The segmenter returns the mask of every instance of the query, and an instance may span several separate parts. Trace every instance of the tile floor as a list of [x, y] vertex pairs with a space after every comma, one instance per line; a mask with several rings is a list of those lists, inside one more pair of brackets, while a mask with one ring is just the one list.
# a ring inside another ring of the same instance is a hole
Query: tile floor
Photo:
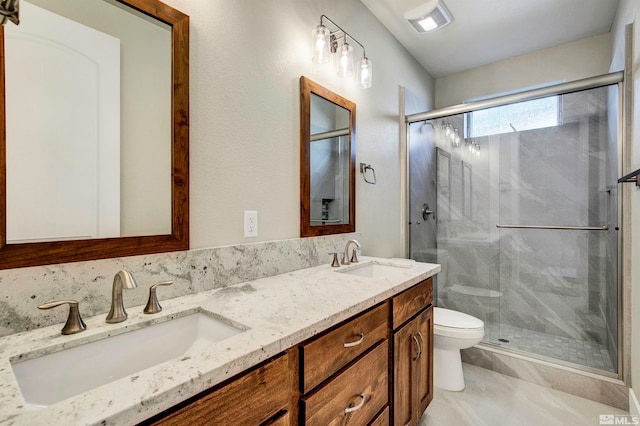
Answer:
[[[545, 356], [606, 371], [616, 372], [607, 346], [593, 342], [585, 341], [524, 329], [503, 324], [487, 323], [485, 327], [485, 340], [503, 347], [516, 349], [531, 353]], [[497, 341], [499, 338], [510, 340], [508, 342]]]
[[463, 363], [466, 386], [463, 392], [451, 392], [439, 389], [435, 390], [434, 399], [421, 419], [418, 426], [543, 426], [563, 425], [578, 426], [600, 425], [600, 415], [629, 415], [625, 411], [552, 389], [507, 376], [475, 366]]

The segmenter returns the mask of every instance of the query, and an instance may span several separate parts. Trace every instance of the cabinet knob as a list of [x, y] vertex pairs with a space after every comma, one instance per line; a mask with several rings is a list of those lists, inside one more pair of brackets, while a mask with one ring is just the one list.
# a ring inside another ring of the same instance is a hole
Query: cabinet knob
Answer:
[[352, 407], [351, 405], [344, 409], [345, 414], [347, 414], [356, 411], [363, 407], [363, 406], [365, 402], [365, 395], [366, 394], [362, 393], [358, 396], [361, 398], [361, 402], [357, 405]]

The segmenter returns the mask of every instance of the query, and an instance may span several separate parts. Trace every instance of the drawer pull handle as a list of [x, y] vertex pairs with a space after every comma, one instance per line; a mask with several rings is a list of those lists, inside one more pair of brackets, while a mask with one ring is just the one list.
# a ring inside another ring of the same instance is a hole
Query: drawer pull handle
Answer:
[[415, 357], [414, 356], [413, 361], [417, 360], [420, 356], [422, 352], [422, 350], [419, 342], [416, 336], [414, 335], [412, 335], [412, 339], [413, 339], [417, 347], [417, 353]]
[[348, 348], [356, 346], [361, 344], [364, 340], [364, 333], [360, 333], [360, 338], [356, 341], [352, 342], [348, 342], [343, 344], [344, 348]]
[[422, 344], [419, 356], [419, 358], [422, 354], [425, 347], [426, 349], [426, 343], [425, 345], [424, 339], [421, 333], [422, 332], [418, 332], [418, 335]]
[[360, 394], [361, 402], [357, 405], [352, 407], [350, 406], [344, 409], [345, 414], [347, 414], [356, 411], [363, 407], [363, 406], [365, 402], [365, 394], [363, 393]]

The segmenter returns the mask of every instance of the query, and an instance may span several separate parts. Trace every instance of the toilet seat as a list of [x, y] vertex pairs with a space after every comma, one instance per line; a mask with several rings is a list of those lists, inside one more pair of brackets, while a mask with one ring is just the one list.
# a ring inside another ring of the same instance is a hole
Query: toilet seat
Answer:
[[434, 334], [442, 336], [460, 338], [482, 338], [484, 334], [484, 323], [479, 319], [464, 313], [442, 308], [434, 307]]

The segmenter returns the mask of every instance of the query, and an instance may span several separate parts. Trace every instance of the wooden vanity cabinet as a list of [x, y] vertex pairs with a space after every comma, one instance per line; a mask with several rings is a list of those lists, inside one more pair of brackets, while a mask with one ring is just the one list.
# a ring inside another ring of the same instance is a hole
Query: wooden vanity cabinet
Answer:
[[389, 303], [386, 302], [337, 326], [327, 332], [300, 345], [300, 387], [302, 395], [300, 401], [300, 424], [309, 425], [352, 425], [388, 424], [388, 414], [389, 370]]
[[386, 301], [335, 326], [273, 358], [142, 423], [146, 425], [248, 425], [252, 426], [337, 425], [397, 426], [416, 425], [433, 397], [433, 330], [432, 279], [429, 278]]
[[294, 402], [298, 398], [294, 391], [297, 383], [297, 358], [287, 353], [279, 356], [210, 390], [204, 392], [143, 423], [147, 425], [173, 425], [177, 426], [192, 425], [261, 425], [289, 426], [296, 415], [297, 408]]
[[417, 425], [421, 416], [433, 398], [433, 318], [432, 295], [432, 279], [430, 278], [392, 298], [392, 318], [393, 328], [392, 337], [393, 383], [391, 390], [393, 424], [401, 426], [410, 425]]

